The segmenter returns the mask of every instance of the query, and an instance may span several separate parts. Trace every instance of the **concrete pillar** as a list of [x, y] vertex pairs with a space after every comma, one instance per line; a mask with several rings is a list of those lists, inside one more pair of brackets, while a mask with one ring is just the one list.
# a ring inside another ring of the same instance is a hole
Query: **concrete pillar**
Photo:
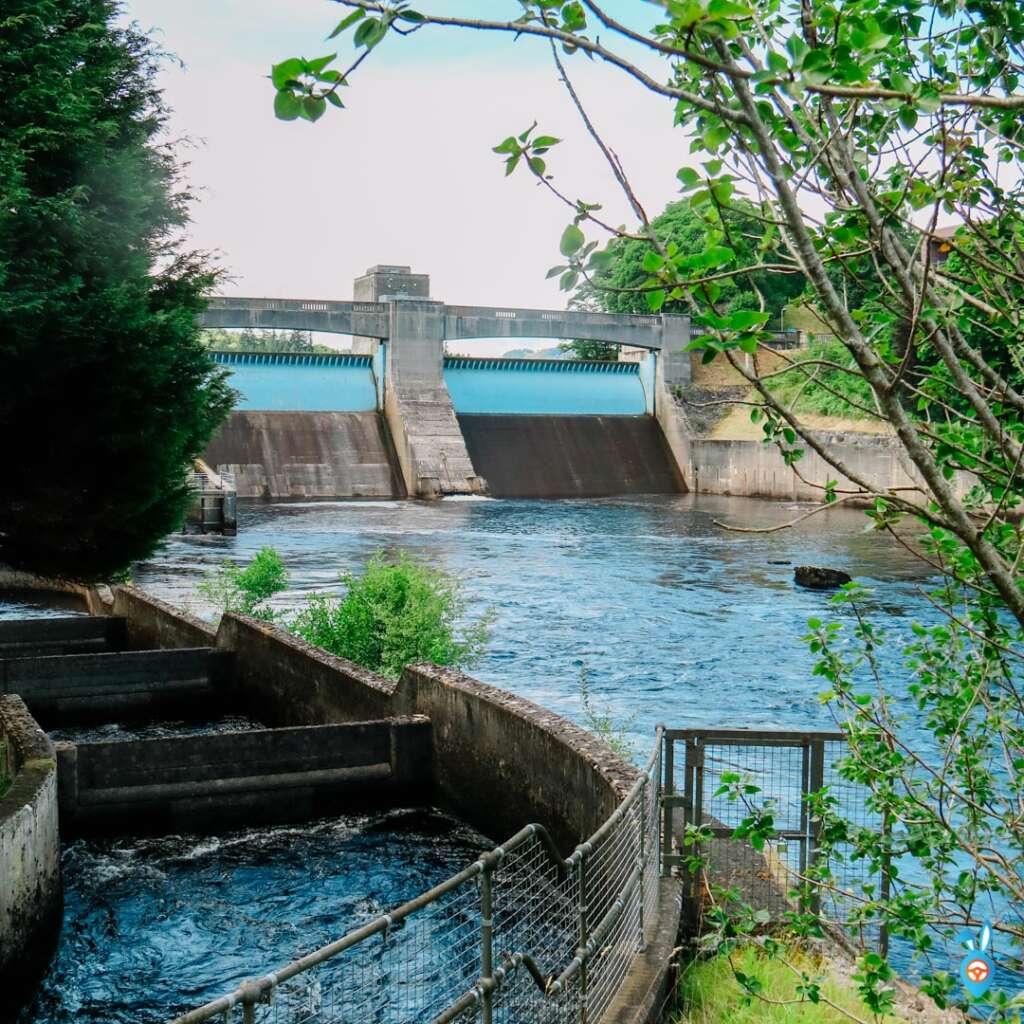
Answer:
[[660, 360], [663, 365], [662, 371], [665, 381], [669, 386], [676, 385], [686, 386], [692, 382], [691, 353], [685, 350], [690, 341], [690, 316], [662, 314], [662, 348], [660, 354]]
[[[354, 302], [381, 302], [393, 297], [430, 298], [430, 275], [412, 273], [410, 265], [376, 265], [368, 269], [366, 273], [355, 280], [353, 287]], [[353, 335], [353, 353], [375, 355], [380, 344], [380, 339]]]
[[686, 349], [690, 339], [690, 317], [662, 314], [662, 349], [657, 354], [654, 413], [675, 461], [677, 469], [687, 488], [694, 488], [691, 453], [692, 431], [682, 408], [677, 404], [674, 393], [677, 388], [684, 388], [692, 383], [691, 354]]
[[444, 341], [444, 303], [426, 299], [394, 297], [389, 300], [389, 338], [387, 346], [383, 411], [392, 439], [408, 494], [417, 497], [434, 497], [450, 494], [481, 493], [485, 486], [472, 465], [443, 375]]

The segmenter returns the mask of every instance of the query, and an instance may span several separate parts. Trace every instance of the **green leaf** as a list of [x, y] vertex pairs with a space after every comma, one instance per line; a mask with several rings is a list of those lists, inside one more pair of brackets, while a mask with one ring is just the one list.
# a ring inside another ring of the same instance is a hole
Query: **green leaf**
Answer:
[[568, 269], [565, 265], [559, 265], [551, 268], [546, 275], [547, 280], [560, 275]]
[[294, 120], [300, 116], [301, 108], [301, 100], [289, 89], [282, 89], [275, 94], [274, 105], [275, 116], [281, 120], [289, 121]]
[[325, 100], [337, 108], [344, 108], [344, 104], [339, 95], [336, 92], [332, 91], [325, 94]]
[[546, 166], [544, 160], [536, 155], [528, 159], [528, 164], [532, 172], [539, 177], [543, 177], [546, 170]]
[[397, 17], [401, 20], [414, 23], [422, 23], [426, 20], [424, 15], [418, 11], [410, 9], [406, 9], [398, 12]]
[[492, 151], [501, 154], [518, 154], [521, 148], [515, 138], [510, 136], [498, 145], [493, 147]]
[[653, 291], [646, 293], [646, 297], [648, 308], [653, 312], [659, 312], [662, 308], [667, 297], [665, 289], [658, 289]]
[[298, 79], [303, 74], [305, 62], [299, 58], [290, 58], [280, 63], [272, 66], [271, 77], [272, 82], [276, 89], [282, 89], [289, 81]]
[[642, 267], [645, 272], [650, 273], [654, 273], [662, 269], [664, 265], [664, 258], [657, 252], [653, 250], [648, 250], [644, 255], [642, 261]]
[[570, 224], [566, 228], [561, 237], [560, 244], [560, 252], [565, 256], [571, 256], [580, 250], [585, 243], [585, 236], [581, 229], [575, 224]]
[[696, 187], [702, 180], [700, 175], [693, 167], [682, 167], [677, 172], [677, 176], [684, 188], [689, 189]]
[[732, 136], [732, 130], [728, 125], [723, 123], [709, 127], [703, 134], [703, 142], [706, 149], [711, 152], [717, 152], [718, 148]]
[[354, 24], [366, 16], [366, 11], [360, 8], [353, 11], [339, 22], [338, 24], [328, 37], [328, 39], [333, 39]]
[[534, 150], [548, 149], [560, 143], [561, 140], [555, 137], [549, 136], [541, 136], [533, 140], [532, 146]]
[[727, 319], [727, 328], [733, 330], [748, 330], [752, 327], [764, 325], [770, 317], [770, 313], [745, 310], [739, 310], [730, 314]]
[[311, 122], [315, 122], [322, 116], [326, 109], [326, 100], [321, 96], [306, 96], [301, 101], [300, 116], [305, 119]]
[[902, 106], [898, 113], [898, 117], [901, 124], [906, 130], [911, 130], [916, 126], [918, 118], [917, 112], [911, 107], [907, 106]]
[[361, 46], [371, 49], [381, 41], [387, 32], [387, 23], [376, 19], [368, 18], [360, 24], [355, 33], [353, 39], [354, 44], [357, 48]]
[[318, 75], [337, 57], [336, 53], [328, 55], [305, 62], [305, 71], [310, 74], [314, 75]]

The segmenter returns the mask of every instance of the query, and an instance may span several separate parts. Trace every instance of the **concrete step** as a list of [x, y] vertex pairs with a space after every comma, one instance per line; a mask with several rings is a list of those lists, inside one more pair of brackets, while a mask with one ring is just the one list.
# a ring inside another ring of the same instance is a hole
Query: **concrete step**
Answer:
[[0, 662], [3, 693], [17, 693], [46, 730], [70, 725], [166, 718], [210, 720], [223, 711], [232, 654], [203, 647], [144, 651], [76, 654], [23, 658], [9, 658]]
[[428, 719], [418, 716], [368, 722], [203, 734], [159, 739], [57, 744], [60, 815], [65, 833], [117, 831], [156, 832], [225, 828], [233, 825], [302, 820], [339, 810], [360, 802], [415, 803], [428, 798], [431, 784], [431, 727]]
[[91, 616], [82, 615], [65, 617], [0, 620], [0, 659], [98, 652], [119, 651], [124, 648], [126, 639], [126, 626], [124, 617]]

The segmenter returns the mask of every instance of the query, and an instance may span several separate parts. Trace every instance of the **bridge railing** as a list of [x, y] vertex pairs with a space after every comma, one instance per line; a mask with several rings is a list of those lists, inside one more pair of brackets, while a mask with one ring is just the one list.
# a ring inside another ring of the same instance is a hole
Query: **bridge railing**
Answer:
[[207, 307], [212, 310], [225, 309], [270, 310], [301, 312], [379, 313], [386, 310], [386, 305], [381, 303], [307, 299], [287, 299], [275, 298], [214, 296], [207, 299]]
[[568, 310], [563, 311], [522, 308], [483, 307], [458, 305], [445, 305], [445, 316], [482, 319], [536, 320], [579, 325], [625, 326], [632, 327], [660, 327], [662, 323], [661, 316], [650, 315], [618, 314]]
[[660, 814], [662, 731], [659, 727], [654, 751], [621, 804], [593, 835], [563, 860], [543, 826], [529, 825], [452, 878], [287, 966], [246, 982], [232, 992], [175, 1019], [174, 1024], [192, 1024], [213, 1019], [246, 1024], [329, 1024], [371, 1020], [379, 1024], [442, 1024], [453, 1021], [487, 1024], [598, 1024], [657, 924], [660, 864]]

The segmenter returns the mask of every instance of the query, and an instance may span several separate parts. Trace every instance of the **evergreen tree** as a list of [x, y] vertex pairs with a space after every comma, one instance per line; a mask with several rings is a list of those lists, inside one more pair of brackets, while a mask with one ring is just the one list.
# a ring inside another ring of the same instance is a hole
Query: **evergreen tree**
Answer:
[[178, 239], [191, 197], [180, 182], [172, 155], [158, 141], [167, 114], [155, 80], [159, 56], [151, 41], [134, 29], [117, 27], [118, 5], [112, 0], [5, 0], [0, 17], [0, 366], [4, 390], [0, 410], [0, 437], [6, 439], [0, 512], [0, 564], [81, 581], [102, 578], [151, 553], [164, 535], [180, 526], [188, 500], [187, 469], [229, 409], [234, 394], [201, 345], [196, 317], [214, 277], [202, 256], [180, 250]]

